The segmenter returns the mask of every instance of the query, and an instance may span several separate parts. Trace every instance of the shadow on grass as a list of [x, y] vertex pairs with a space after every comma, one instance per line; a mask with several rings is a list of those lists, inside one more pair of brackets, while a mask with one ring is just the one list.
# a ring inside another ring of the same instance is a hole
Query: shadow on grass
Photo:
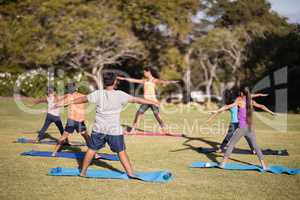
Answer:
[[[182, 145], [186, 147], [185, 148], [169, 151], [172, 152], [176, 152], [188, 150], [192, 150], [198, 153], [204, 154], [211, 162], [215, 162], [218, 163], [220, 162], [216, 159], [219, 158], [223, 158], [223, 156], [219, 155], [215, 152], [212, 151], [208, 153], [203, 153], [203, 151], [202, 147], [196, 147], [188, 143], [191, 141], [195, 140], [203, 142], [211, 146], [212, 148], [210, 149], [218, 149], [218, 146], [220, 143], [208, 140], [198, 137], [193, 137], [183, 136], [188, 140], [184, 141]], [[239, 160], [231, 158], [228, 159], [230, 160], [241, 163], [251, 165], [251, 163], [246, 162]]]
[[[93, 164], [100, 167], [108, 169], [114, 171], [119, 172], [123, 172], [115, 168], [111, 165], [103, 161], [96, 159], [98, 160], [93, 159], [91, 165]], [[81, 148], [77, 146], [63, 145], [59, 151], [66, 150], [64, 151], [79, 153], [84, 153]], [[83, 159], [79, 157], [76, 159], [78, 166], [79, 169], [82, 169]], [[48, 134], [47, 133], [47, 138], [58, 141], [56, 138], [52, 137]]]
[[[132, 129], [132, 127], [128, 125], [124, 124], [120, 125], [125, 128], [127, 132], [130, 132]], [[145, 132], [145, 130], [138, 128], [135, 129], [138, 131]]]
[[[38, 134], [38, 130], [34, 131], [20, 131], [21, 134], [26, 134], [31, 135], [36, 134], [37, 135]], [[58, 132], [54, 131], [47, 131], [46, 135], [47, 134], [55, 134]]]
[[190, 141], [194, 141], [195, 140], [200, 141], [207, 144], [213, 148], [216, 149], [218, 149], [218, 147], [220, 144], [220, 143], [209, 140], [199, 137], [191, 137], [184, 135], [186, 136], [182, 136], [186, 139], [188, 139], [182, 143], [185, 144], [186, 144], [190, 142]]
[[100, 167], [108, 169], [114, 171], [122, 173], [124, 172], [120, 170], [105, 162], [100, 160], [93, 160], [93, 164]]
[[44, 139], [46, 139], [47, 138], [57, 142], [60, 141], [58, 139], [52, 136], [47, 132], [45, 135]]

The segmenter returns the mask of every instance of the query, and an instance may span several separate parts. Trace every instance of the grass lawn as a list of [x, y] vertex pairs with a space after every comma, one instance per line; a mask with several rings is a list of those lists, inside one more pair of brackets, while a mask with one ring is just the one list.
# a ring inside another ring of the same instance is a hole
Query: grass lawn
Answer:
[[[153, 171], [162, 169], [171, 171], [174, 176], [173, 180], [165, 184], [159, 184], [136, 181], [88, 179], [77, 177], [52, 177], [47, 175], [48, 169], [54, 167], [78, 167], [77, 160], [58, 158], [23, 157], [18, 154], [33, 149], [37, 150], [52, 151], [54, 146], [38, 144], [17, 144], [12, 142], [19, 137], [35, 138], [37, 129], [41, 128], [45, 114], [28, 114], [20, 110], [12, 100], [0, 100], [0, 133], [1, 137], [0, 154], [0, 199], [77, 199], [171, 199], [299, 199], [300, 193], [300, 175], [291, 176], [287, 175], [278, 175], [267, 173], [262, 174], [254, 171], [228, 171], [216, 169], [192, 169], [188, 166], [195, 161], [221, 160], [222, 154], [217, 153], [207, 156], [196, 151], [198, 147], [208, 147], [220, 143], [225, 135], [221, 134], [225, 131], [228, 124], [229, 113], [223, 114], [209, 126], [203, 122], [207, 118], [207, 114], [199, 112], [195, 107], [182, 107], [168, 106], [162, 115], [165, 121], [174, 132], [183, 132], [191, 137], [191, 139], [168, 137], [158, 137], [126, 136], [127, 149], [131, 160], [136, 170]], [[255, 119], [257, 139], [261, 148], [288, 149], [290, 156], [266, 156], [265, 161], [269, 164], [278, 164], [290, 167], [300, 168], [300, 115], [288, 115], [288, 132], [277, 131], [262, 123], [259, 119]], [[132, 105], [126, 108], [122, 114], [123, 124], [130, 125], [137, 107]], [[258, 164], [257, 157], [253, 155], [232, 154], [232, 158], [236, 161]], [[150, 111], [142, 122], [140, 127], [147, 130], [158, 128]], [[121, 163], [108, 161], [102, 162], [98, 161], [90, 167], [102, 169], [109, 165], [122, 170]], [[92, 128], [94, 113], [92, 105], [89, 112], [86, 116], [89, 130]], [[58, 137], [59, 133], [53, 124], [48, 131], [53, 136]], [[245, 141], [241, 140], [237, 148], [248, 148]], [[80, 136], [75, 133], [71, 140], [83, 141]], [[103, 152], [110, 153], [110, 149], [106, 147]], [[76, 151], [86, 151], [86, 146]], [[46, 105], [40, 105], [33, 108], [42, 108]], [[64, 112], [62, 119], [66, 120]], [[267, 114], [261, 114], [271, 119]]]

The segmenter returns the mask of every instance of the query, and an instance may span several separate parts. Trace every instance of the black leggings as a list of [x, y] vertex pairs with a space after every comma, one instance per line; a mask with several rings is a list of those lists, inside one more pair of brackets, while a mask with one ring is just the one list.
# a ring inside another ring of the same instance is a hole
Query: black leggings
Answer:
[[64, 131], [63, 125], [61, 120], [59, 116], [55, 116], [48, 113], [45, 120], [44, 124], [42, 128], [38, 133], [38, 139], [40, 140], [44, 138], [45, 134], [45, 133], [47, 130], [51, 123], [55, 123], [55, 124], [59, 130], [60, 134], [62, 135]]

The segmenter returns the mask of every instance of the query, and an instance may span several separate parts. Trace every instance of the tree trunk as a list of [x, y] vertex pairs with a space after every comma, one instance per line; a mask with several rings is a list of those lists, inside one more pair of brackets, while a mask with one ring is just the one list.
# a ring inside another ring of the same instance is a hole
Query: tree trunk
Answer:
[[97, 71], [97, 85], [99, 90], [103, 90], [104, 89], [103, 85], [102, 76], [102, 68], [99, 68]]
[[191, 100], [191, 76], [190, 78], [191, 71], [189, 67], [185, 73], [184, 77], [184, 81], [185, 85], [184, 83], [183, 96], [183, 103], [189, 103]]
[[183, 103], [189, 103], [191, 100], [191, 77], [190, 60], [190, 56], [192, 52], [192, 48], [190, 48], [187, 52], [184, 57], [184, 62], [186, 70], [184, 77], [184, 81], [185, 85], [183, 92]]
[[214, 77], [210, 77], [206, 85], [206, 88], [207, 102], [208, 107], [211, 103], [211, 89], [213, 78]]
[[210, 108], [211, 102], [211, 96], [212, 92], [211, 92], [213, 81], [216, 76], [215, 72], [217, 67], [217, 64], [215, 59], [213, 63], [212, 64], [210, 60], [207, 60], [207, 64], [209, 69], [209, 77], [206, 87], [207, 103], [207, 107]]
[[96, 67], [93, 67], [92, 72], [93, 76], [92, 77], [93, 80], [96, 84], [97, 89], [101, 90], [102, 88], [103, 90], [102, 77], [102, 72], [103, 66], [98, 67], [94, 66]]

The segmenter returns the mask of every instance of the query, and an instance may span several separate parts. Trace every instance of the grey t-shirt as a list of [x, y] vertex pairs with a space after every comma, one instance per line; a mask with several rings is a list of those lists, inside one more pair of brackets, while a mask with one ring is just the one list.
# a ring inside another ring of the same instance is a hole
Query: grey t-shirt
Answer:
[[96, 103], [96, 113], [95, 122], [93, 127], [93, 131], [109, 135], [122, 135], [123, 133], [122, 128], [120, 124], [120, 114], [123, 105], [127, 104], [130, 97], [131, 96], [122, 91], [118, 90], [98, 90], [91, 93], [87, 96], [88, 101], [91, 103]]

